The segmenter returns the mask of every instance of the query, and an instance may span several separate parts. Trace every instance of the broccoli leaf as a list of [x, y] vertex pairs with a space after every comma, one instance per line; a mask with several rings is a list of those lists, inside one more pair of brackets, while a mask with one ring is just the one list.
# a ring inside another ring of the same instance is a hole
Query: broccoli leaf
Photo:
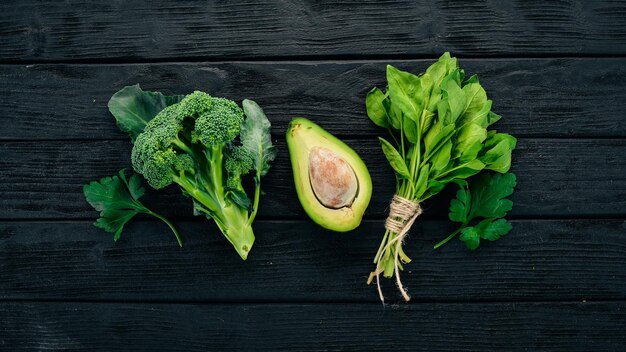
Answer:
[[185, 97], [182, 95], [166, 96], [159, 92], [143, 91], [137, 83], [137, 85], [127, 86], [114, 94], [108, 102], [108, 106], [109, 110], [116, 120], [119, 128], [123, 131], [128, 133], [133, 141], [144, 129], [147, 123], [166, 107], [179, 102]]
[[241, 190], [233, 188], [228, 188], [226, 195], [228, 199], [232, 201], [240, 207], [249, 210], [247, 211], [252, 211], [252, 204], [250, 200], [245, 192]]
[[182, 247], [182, 242], [178, 233], [171, 223], [166, 219], [150, 210], [146, 207], [138, 200], [145, 192], [139, 175], [133, 173], [128, 180], [125, 175], [125, 169], [121, 169], [118, 174], [110, 177], [105, 177], [98, 181], [93, 181], [88, 184], [83, 186], [83, 192], [88, 203], [96, 210], [100, 212], [100, 218], [93, 224], [96, 226], [108, 232], [114, 233], [114, 241], [118, 240], [126, 223], [139, 213], [149, 214], [158, 218], [163, 221], [170, 227]]
[[270, 162], [274, 160], [277, 154], [276, 149], [272, 144], [270, 130], [271, 125], [261, 107], [255, 102], [251, 100], [245, 99], [242, 104], [246, 118], [241, 125], [241, 132], [240, 137], [243, 149], [247, 150], [253, 158], [253, 167], [256, 172], [256, 182], [269, 171], [270, 166]]

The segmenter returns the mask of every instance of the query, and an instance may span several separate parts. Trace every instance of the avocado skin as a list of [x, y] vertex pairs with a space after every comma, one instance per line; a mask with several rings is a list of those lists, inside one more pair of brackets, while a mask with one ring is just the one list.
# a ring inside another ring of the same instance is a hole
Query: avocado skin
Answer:
[[[294, 178], [294, 182], [299, 200], [307, 215], [316, 223], [324, 228], [338, 232], [346, 232], [357, 228], [360, 224], [364, 213], [371, 199], [372, 189], [371, 177], [365, 164], [355, 151], [343, 142], [335, 137], [313, 122], [303, 117], [296, 117], [290, 121], [286, 136]], [[332, 209], [324, 206], [317, 198], [311, 186], [309, 174], [309, 152], [316, 146], [331, 150], [348, 163], [354, 172], [358, 181], [358, 191], [356, 197], [350, 206], [337, 209]]]

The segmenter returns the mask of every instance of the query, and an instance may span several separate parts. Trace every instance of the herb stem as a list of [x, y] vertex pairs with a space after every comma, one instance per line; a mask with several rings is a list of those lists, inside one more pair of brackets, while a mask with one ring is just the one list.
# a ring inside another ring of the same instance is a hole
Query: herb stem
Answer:
[[432, 248], [436, 250], [437, 249], [448, 242], [458, 234], [467, 224], [468, 223], [462, 223], [464, 224], [460, 227], [450, 235], [443, 240], [436, 244], [436, 245]]
[[178, 232], [172, 223], [168, 220], [162, 216], [152, 211], [148, 210], [147, 209], [147, 214], [151, 215], [159, 219], [165, 223], [171, 229], [175, 236], [180, 247], [184, 246], [183, 245], [182, 240]]

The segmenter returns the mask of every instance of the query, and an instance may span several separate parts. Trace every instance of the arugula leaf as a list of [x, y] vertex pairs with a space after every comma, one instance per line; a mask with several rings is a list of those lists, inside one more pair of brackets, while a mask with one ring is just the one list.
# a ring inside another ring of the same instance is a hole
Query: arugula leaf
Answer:
[[415, 98], [420, 96], [417, 94], [419, 87], [421, 87], [419, 78], [413, 74], [403, 71], [397, 69], [391, 65], [387, 65], [387, 78], [389, 86], [388, 93], [393, 103], [398, 105], [403, 114], [414, 121], [418, 121], [422, 106], [419, 105], [419, 101], [415, 99]]
[[126, 223], [139, 213], [145, 213], [156, 217], [166, 223], [170, 228], [176, 237], [179, 244], [182, 248], [182, 241], [177, 231], [169, 221], [163, 217], [151, 211], [138, 200], [145, 192], [139, 175], [134, 173], [127, 179], [125, 175], [125, 169], [121, 169], [118, 174], [110, 177], [105, 177], [98, 181], [93, 181], [88, 184], [83, 186], [83, 192], [86, 199], [91, 206], [96, 210], [100, 212], [100, 218], [95, 221], [94, 225], [108, 232], [114, 233], [114, 241], [118, 240]]
[[486, 166], [484, 168], [502, 173], [504, 173], [509, 170], [511, 162], [511, 151], [515, 149], [517, 140], [511, 135], [503, 133], [496, 133], [496, 131], [489, 131], [487, 138], [485, 141], [485, 146], [479, 158]]
[[409, 178], [410, 176], [409, 171], [402, 157], [396, 149], [388, 141], [383, 138], [379, 137], [379, 142], [380, 140], [383, 152], [388, 160], [390, 164], [400, 178]]
[[[503, 218], [512, 208], [513, 203], [507, 197], [511, 195], [516, 185], [516, 177], [514, 173], [500, 174], [492, 174], [484, 173], [471, 180], [469, 184], [465, 181], [455, 181], [461, 187], [457, 192], [456, 198], [451, 201], [449, 216], [451, 221], [462, 223], [460, 228], [435, 246], [435, 250], [444, 244], [460, 232], [460, 238], [471, 251], [479, 247], [480, 239], [495, 241], [508, 233], [512, 228], [511, 224]], [[467, 226], [477, 218], [484, 219], [474, 226]]]
[[123, 131], [128, 133], [133, 141], [144, 129], [147, 123], [166, 107], [179, 102], [185, 97], [182, 95], [166, 96], [159, 92], [143, 91], [137, 83], [137, 85], [127, 86], [114, 94], [108, 102], [108, 106], [109, 110], [116, 120], [119, 128]]
[[376, 125], [380, 127], [386, 128], [390, 125], [387, 120], [387, 114], [383, 102], [386, 98], [385, 94], [381, 90], [375, 87], [366, 95], [366, 105], [367, 113], [369, 117]]

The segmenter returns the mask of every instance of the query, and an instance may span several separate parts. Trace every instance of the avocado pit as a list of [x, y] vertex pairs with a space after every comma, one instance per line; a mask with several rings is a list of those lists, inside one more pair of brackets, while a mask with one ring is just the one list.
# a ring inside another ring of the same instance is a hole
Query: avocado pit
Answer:
[[338, 209], [351, 206], [357, 196], [359, 185], [357, 176], [349, 163], [331, 150], [326, 148], [315, 146], [310, 150], [309, 157], [309, 176], [311, 187], [318, 201], [324, 206], [331, 209]]

